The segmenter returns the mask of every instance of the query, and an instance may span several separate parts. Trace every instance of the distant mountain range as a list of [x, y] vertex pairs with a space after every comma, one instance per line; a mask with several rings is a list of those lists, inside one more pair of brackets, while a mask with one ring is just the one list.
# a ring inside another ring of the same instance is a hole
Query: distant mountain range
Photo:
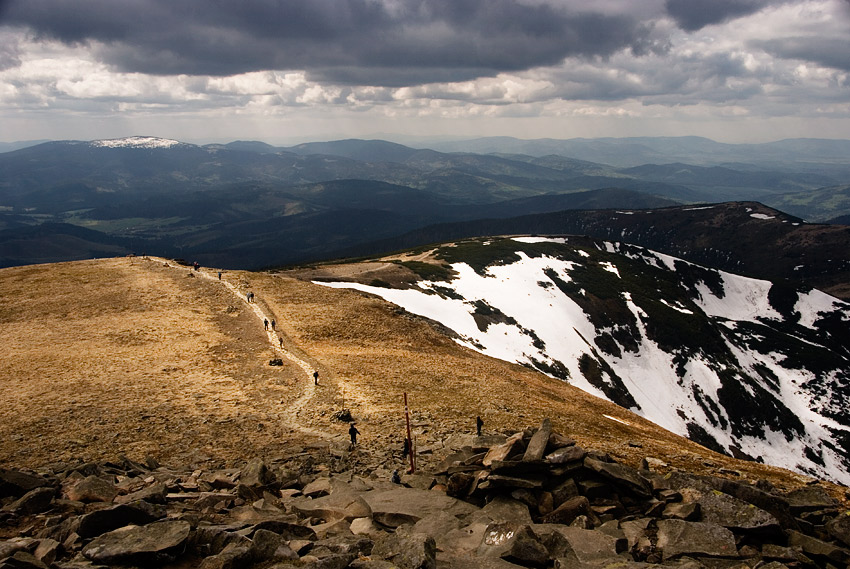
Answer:
[[[488, 355], [533, 368], [625, 407], [665, 428], [719, 452], [782, 467], [848, 484], [850, 475], [850, 304], [815, 290], [804, 291], [779, 283], [752, 279], [712, 269], [625, 243], [578, 237], [542, 237], [492, 238], [488, 237], [434, 245], [382, 260], [385, 266], [408, 270], [414, 277], [391, 282], [378, 270], [335, 265], [326, 267], [326, 286], [352, 288], [380, 296], [412, 313], [442, 324], [459, 343]], [[764, 214], [739, 207], [756, 221]], [[365, 278], [351, 283], [357, 273]]]
[[[508, 228], [510, 224], [483, 221], [541, 215], [539, 223], [553, 230], [546, 216], [577, 210], [644, 210], [678, 205], [755, 200], [812, 222], [850, 215], [850, 155], [847, 141], [795, 140], [763, 145], [724, 145], [700, 138], [549, 140], [483, 139], [442, 145], [439, 149], [419, 149], [380, 140], [348, 140], [302, 144], [284, 149], [253, 140], [201, 146], [155, 137], [132, 137], [112, 140], [47, 142], [0, 153], [0, 266], [73, 259], [131, 251], [190, 258], [210, 265], [249, 268], [315, 261], [353, 250], [374, 251], [377, 246], [440, 233], [447, 224], [455, 224], [452, 233], [478, 233], [481, 227]], [[671, 246], [680, 239], [676, 232], [668, 234]]]

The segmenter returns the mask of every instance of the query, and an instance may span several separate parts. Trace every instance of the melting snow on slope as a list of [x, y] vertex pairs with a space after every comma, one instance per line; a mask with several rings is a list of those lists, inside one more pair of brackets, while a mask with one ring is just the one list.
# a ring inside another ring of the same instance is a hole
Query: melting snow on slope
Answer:
[[[488, 267], [483, 276], [464, 263], [451, 265], [457, 276], [449, 282], [419, 282], [419, 289], [397, 290], [350, 283], [316, 283], [335, 288], [353, 288], [378, 295], [415, 313], [440, 322], [460, 335], [460, 343], [493, 357], [533, 366], [561, 364], [569, 371], [569, 383], [591, 394], [607, 399], [606, 394], [583, 375], [578, 362], [583, 355], [598, 351], [592, 340], [600, 333], [579, 305], [562, 292], [546, 272], [553, 271], [561, 281], [569, 282], [574, 263], [550, 257], [530, 257], [518, 250], [519, 262]], [[825, 467], [817, 467], [806, 458], [805, 449], [818, 449], [832, 438], [826, 427], [843, 428], [823, 417], [799, 386], [812, 379], [811, 371], [784, 369], [775, 359], [782, 356], [745, 351], [729, 343], [729, 347], [742, 367], [752, 371], [758, 367], [771, 371], [778, 379], [778, 385], [768, 387], [783, 404], [806, 425], [803, 436], [790, 438], [766, 428], [764, 438], [733, 436], [729, 430], [716, 425], [728, 424], [729, 419], [723, 406], [701, 404], [700, 400], [717, 401], [721, 382], [714, 363], [692, 353], [679, 378], [674, 357], [651, 340], [644, 325], [644, 313], [627, 292], [622, 294], [627, 306], [635, 315], [640, 334], [638, 352], [625, 350], [618, 356], [608, 354], [603, 357], [617, 375], [637, 406], [632, 411], [675, 433], [688, 436], [688, 422], [698, 424], [726, 449], [736, 446], [752, 456], [761, 456], [771, 464], [811, 472], [815, 469], [839, 481], [850, 481], [837, 458], [824, 451]], [[727, 326], [734, 331], [736, 321], [758, 322], [765, 318], [779, 320], [783, 317], [767, 302], [771, 282], [719, 272], [723, 287], [723, 297], [715, 296], [704, 282], [697, 286], [700, 298], [693, 299], [707, 315], [728, 320]], [[846, 305], [815, 290], [800, 297], [796, 308], [804, 315], [800, 324], [812, 327], [818, 313]], [[472, 314], [483, 302], [497, 317], [481, 331]], [[638, 257], [650, 264], [674, 268], [677, 258], [651, 254]], [[453, 289], [463, 300], [433, 293], [435, 287]], [[686, 315], [694, 312], [665, 299], [658, 300]], [[548, 240], [544, 238], [524, 238], [516, 240], [530, 244]], [[607, 263], [605, 269], [619, 274], [614, 264]], [[604, 244], [605, 250], [615, 252], [612, 244]]]
[[697, 299], [697, 303], [707, 315], [740, 321], [758, 322], [758, 317], [781, 320], [782, 316], [771, 306], [768, 300], [768, 294], [772, 285], [769, 281], [749, 278], [718, 271], [723, 281], [724, 297], [720, 298], [714, 295], [706, 284], [701, 283], [696, 287], [702, 299]]

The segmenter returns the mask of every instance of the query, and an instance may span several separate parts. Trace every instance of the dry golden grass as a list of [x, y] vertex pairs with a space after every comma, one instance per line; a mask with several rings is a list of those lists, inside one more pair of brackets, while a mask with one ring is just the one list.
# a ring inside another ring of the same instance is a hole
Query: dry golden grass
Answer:
[[736, 470], [745, 481], [764, 478], [785, 489], [805, 484], [806, 478], [780, 469], [724, 457], [664, 430], [616, 406], [542, 374], [462, 348], [426, 320], [404, 313], [381, 299], [353, 291], [332, 289], [282, 274], [226, 272], [224, 278], [242, 292], [253, 290], [261, 307], [275, 320], [288, 352], [320, 371], [320, 385], [314, 390], [304, 369], [286, 360], [283, 367], [269, 367], [268, 360], [278, 356], [259, 321], [243, 299], [212, 278], [143, 258], [123, 258], [4, 269], [0, 271], [0, 376], [0, 466], [35, 466], [58, 460], [111, 458], [121, 453], [137, 459], [149, 454], [164, 462], [239, 462], [254, 456], [277, 456], [313, 440], [303, 429], [324, 434], [324, 441], [345, 441], [347, 425], [332, 420], [331, 414], [346, 405], [357, 419], [364, 450], [379, 455], [401, 443], [404, 428], [403, 393], [408, 394], [419, 447], [438, 447], [455, 433], [473, 433], [476, 415], [483, 417], [487, 433], [523, 429], [551, 417], [556, 430], [633, 466], [646, 456], [664, 460], [670, 467], [705, 473]]

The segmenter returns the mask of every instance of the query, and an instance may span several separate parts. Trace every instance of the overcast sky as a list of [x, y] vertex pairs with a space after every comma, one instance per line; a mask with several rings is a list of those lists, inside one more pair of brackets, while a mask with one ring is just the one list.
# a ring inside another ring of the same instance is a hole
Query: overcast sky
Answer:
[[0, 140], [87, 139], [150, 135], [195, 142], [261, 139], [270, 143], [398, 135], [469, 137], [503, 135], [525, 138], [564, 138], [610, 136], [700, 135], [726, 142], [755, 142], [797, 137], [850, 138], [850, 0], [15, 0], [0, 0]]

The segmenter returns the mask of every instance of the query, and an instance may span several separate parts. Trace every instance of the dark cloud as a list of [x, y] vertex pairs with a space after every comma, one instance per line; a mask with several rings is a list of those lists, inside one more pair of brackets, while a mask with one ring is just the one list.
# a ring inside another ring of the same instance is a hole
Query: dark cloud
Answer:
[[356, 85], [409, 85], [437, 81], [457, 81], [556, 64], [568, 57], [606, 57], [626, 48], [637, 54], [664, 48], [651, 38], [651, 27], [626, 14], [606, 14], [572, 10], [560, 5], [541, 3], [523, 5], [513, 0], [400, 0], [389, 2], [374, 0], [144, 0], [15, 0], [7, 3], [2, 23], [30, 28], [37, 34], [71, 44], [94, 41], [103, 46], [100, 57], [120, 70], [165, 75], [183, 74], [225, 76], [248, 71], [306, 69], [312, 78]]
[[844, 38], [822, 37], [791, 37], [751, 43], [776, 57], [784, 59], [798, 59], [808, 61], [822, 66], [845, 71], [850, 71], [850, 39]]
[[768, 0], [666, 0], [665, 5], [668, 13], [682, 29], [689, 31], [696, 31], [708, 25], [720, 23], [757, 12], [768, 4]]

